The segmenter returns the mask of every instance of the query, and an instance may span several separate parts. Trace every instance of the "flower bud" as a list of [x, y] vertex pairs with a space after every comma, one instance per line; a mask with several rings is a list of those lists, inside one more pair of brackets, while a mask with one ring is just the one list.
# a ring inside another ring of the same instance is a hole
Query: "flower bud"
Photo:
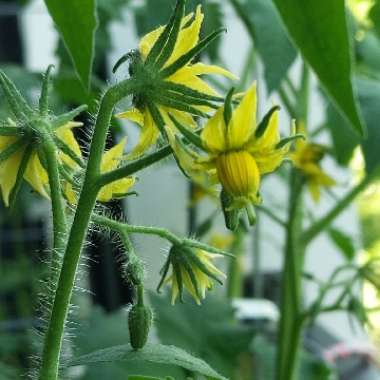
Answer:
[[233, 198], [223, 189], [220, 194], [221, 204], [224, 216], [225, 222], [227, 228], [232, 231], [236, 231], [239, 225], [240, 216], [241, 212], [240, 209], [235, 208], [231, 208], [233, 202]]
[[143, 299], [143, 288], [141, 284], [138, 288], [138, 299], [137, 303], [131, 309], [128, 316], [128, 323], [130, 338], [130, 342], [133, 349], [137, 350], [143, 348], [147, 341], [150, 329], [152, 324], [153, 316], [150, 307], [145, 305]]

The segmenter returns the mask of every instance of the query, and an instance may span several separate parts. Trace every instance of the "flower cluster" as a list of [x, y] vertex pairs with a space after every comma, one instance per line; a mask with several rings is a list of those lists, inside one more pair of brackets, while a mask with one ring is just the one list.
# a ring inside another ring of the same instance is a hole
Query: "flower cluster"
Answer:
[[[172, 289], [172, 303], [173, 305], [178, 297], [183, 301], [183, 289], [185, 288], [197, 303], [201, 305], [201, 300], [206, 297], [206, 290], [212, 289], [214, 280], [221, 283], [221, 278], [225, 278], [225, 274], [215, 267], [212, 262], [213, 259], [222, 255], [212, 254], [200, 249], [195, 250], [188, 247], [173, 245], [170, 251], [169, 255], [165, 264], [161, 271], [162, 277], [158, 289], [159, 291], [163, 284], [170, 284]], [[171, 266], [171, 274], [168, 276], [169, 269]]]
[[[125, 61], [129, 60], [129, 72], [133, 86], [133, 107], [115, 116], [136, 122], [141, 128], [140, 139], [128, 154], [124, 153], [126, 138], [104, 153], [101, 160], [99, 177], [108, 172], [115, 171], [127, 161], [138, 159], [161, 138], [169, 142], [179, 166], [199, 187], [213, 194], [216, 186], [221, 186], [221, 202], [228, 228], [235, 229], [239, 223], [241, 210], [246, 210], [250, 223], [254, 223], [254, 206], [261, 202], [260, 187], [264, 175], [277, 169], [288, 155], [290, 141], [300, 136], [294, 135], [282, 140], [279, 133], [279, 106], [273, 106], [259, 123], [256, 119], [257, 98], [255, 82], [244, 94], [234, 95], [232, 89], [224, 99], [201, 77], [206, 74], [217, 74], [235, 80], [234, 74], [218, 66], [194, 62], [199, 53], [211, 42], [222, 33], [223, 29], [217, 30], [201, 40], [200, 33], [204, 16], [200, 6], [192, 13], [185, 15], [185, 0], [178, 0], [168, 25], [157, 28], [142, 38], [138, 49], [121, 58], [115, 66], [114, 71]], [[15, 117], [0, 129], [0, 186], [4, 200], [7, 205], [14, 189], [18, 189], [22, 178], [26, 179], [37, 192], [46, 197], [50, 197], [49, 180], [43, 148], [46, 140], [53, 144], [60, 172], [63, 192], [68, 204], [75, 205], [78, 200], [77, 191], [81, 188], [86, 166], [80, 147], [74, 136], [73, 128], [82, 124], [73, 120], [85, 107], [55, 117], [48, 109], [48, 88], [51, 68], [48, 68], [42, 88], [39, 109], [35, 110], [26, 103], [13, 84], [4, 74], [0, 74], [0, 81]], [[174, 244], [162, 272], [160, 287], [166, 282], [172, 285], [172, 302], [181, 297], [185, 287], [198, 304], [205, 296], [206, 290], [212, 287], [212, 280], [219, 281], [225, 275], [213, 265], [212, 260], [216, 256], [203, 249]], [[127, 176], [109, 183], [98, 189], [97, 201], [103, 202], [126, 196], [135, 179]], [[304, 154], [294, 152], [292, 156], [296, 166], [304, 168]], [[171, 276], [167, 277], [170, 266], [172, 270]]]
[[259, 191], [262, 176], [273, 171], [280, 166], [287, 154], [289, 142], [300, 136], [294, 136], [281, 140], [279, 132], [278, 106], [274, 107], [267, 113], [258, 125], [256, 119], [256, 84], [254, 83], [247, 91], [236, 108], [232, 110], [232, 91], [224, 103], [206, 123], [199, 136], [193, 133], [173, 118], [177, 127], [193, 144], [196, 149], [192, 149], [179, 138], [168, 130], [170, 141], [178, 161], [182, 168], [196, 183], [220, 183], [222, 187], [222, 195], [225, 194], [230, 200], [226, 211], [246, 209], [251, 222], [254, 223], [254, 211], [252, 206], [261, 203]]
[[291, 153], [290, 158], [296, 168], [300, 170], [306, 181], [309, 191], [314, 202], [318, 202], [320, 199], [321, 191], [321, 187], [328, 188], [336, 185], [335, 180], [322, 170], [320, 163], [324, 156], [326, 149], [321, 145], [303, 140], [300, 140], [295, 143], [295, 150]]

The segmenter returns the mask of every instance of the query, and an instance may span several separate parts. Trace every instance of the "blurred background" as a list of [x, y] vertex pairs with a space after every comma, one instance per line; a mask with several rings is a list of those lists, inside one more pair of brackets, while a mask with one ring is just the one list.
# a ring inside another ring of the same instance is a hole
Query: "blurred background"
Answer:
[[[243, 379], [270, 379], [275, 348], [274, 326], [278, 318], [279, 278], [283, 252], [283, 230], [266, 215], [259, 211], [257, 226], [239, 244], [244, 253], [239, 268], [245, 284], [242, 294], [230, 294], [234, 300], [231, 307], [221, 300], [229, 289], [217, 285], [203, 307], [195, 306], [191, 301], [173, 308], [164, 296], [159, 297], [153, 293], [159, 279], [158, 269], [163, 265], [168, 247], [156, 238], [134, 236], [137, 252], [144, 258], [148, 274], [148, 287], [152, 290], [151, 301], [156, 313], [155, 339], [185, 348], [203, 358], [225, 375]], [[115, 77], [111, 72], [112, 66], [122, 54], [137, 47], [140, 36], [166, 21], [172, 2], [165, 0], [98, 0], [99, 16], [94, 79], [91, 93], [85, 93], [74, 73], [70, 61], [42, 0], [25, 1], [0, 1], [0, 66], [33, 101], [37, 93], [41, 74], [51, 62], [55, 65], [54, 94], [54, 109], [59, 110], [83, 103], [90, 104], [90, 111], [94, 113], [99, 93], [106, 84], [127, 75], [127, 69], [121, 69]], [[0, 208], [0, 380], [18, 379], [29, 370], [35, 350], [33, 328], [38, 331], [40, 321], [38, 295], [45, 274], [44, 263], [49, 247], [50, 216], [48, 203], [31, 192], [25, 185], [21, 196], [14, 210]], [[128, 341], [126, 307], [132, 298], [131, 290], [121, 276], [118, 247], [111, 240], [94, 233], [90, 237], [92, 244], [86, 250], [76, 298], [79, 307], [72, 321], [77, 335], [67, 349], [82, 353]], [[197, 189], [177, 169], [174, 162], [166, 161], [141, 173], [136, 189], [138, 196], [115, 202], [110, 206], [115, 214], [125, 211], [130, 223], [165, 227], [180, 235], [204, 234], [200, 229], [212, 222], [212, 233], [206, 227], [204, 239], [224, 247], [230, 245], [232, 237], [225, 228], [221, 213], [215, 214], [216, 200], [197, 193]], [[374, 326], [370, 333], [345, 312], [323, 314], [306, 333], [303, 363], [304, 379], [380, 379], [376, 363], [378, 344], [376, 315], [371, 318]], [[379, 254], [376, 245], [380, 224], [379, 188], [374, 184], [335, 221], [332, 227], [312, 243], [307, 256], [306, 270], [322, 281], [327, 279], [337, 266], [348, 261], [360, 262], [370, 255]], [[188, 1], [188, 8], [193, 9], [195, 4], [202, 3], [205, 14], [205, 33], [223, 24], [228, 31], [207, 53], [204, 60], [221, 64], [240, 77], [237, 87], [243, 90], [254, 80], [258, 80], [260, 117], [274, 103], [283, 103], [276, 91], [268, 93], [265, 79], [267, 66], [257, 55], [245, 27], [227, 1]], [[344, 165], [329, 155], [324, 162], [324, 168], [339, 184], [324, 195], [317, 205], [307, 198], [310, 222], [325, 214], [361, 174], [363, 167], [360, 152], [353, 152]], [[312, 77], [308, 132], [320, 143], [333, 147], [336, 142], [328, 125], [333, 116], [316, 80]], [[149, 366], [136, 369], [129, 364], [115, 364], [74, 369], [67, 376], [71, 379], [94, 380], [108, 378], [115, 380], [124, 379], [135, 371], [151, 374]], [[266, 207], [275, 211], [280, 218], [285, 218], [288, 193], [281, 173], [264, 180], [263, 191]], [[117, 141], [122, 130], [128, 137], [128, 147], [134, 146], [138, 137], [138, 130], [133, 124], [114, 122], [111, 138]], [[288, 75], [298, 86], [303, 61], [295, 52]], [[186, 373], [165, 366], [153, 369], [155, 375], [171, 375], [176, 379], [186, 378]], [[319, 288], [313, 282], [305, 281], [305, 304], [316, 297]], [[281, 114], [281, 127], [284, 134], [289, 132], [290, 118], [284, 110]], [[364, 287], [364, 297], [369, 305], [377, 301], [377, 293]], [[357, 59], [367, 64], [360, 41], [355, 42]], [[230, 85], [217, 77], [213, 85], [222, 91]], [[372, 58], [372, 68], [380, 73], [380, 55]], [[353, 2], [353, 9], [361, 11], [365, 2]], [[0, 115], [5, 115], [6, 106], [0, 97]], [[85, 142], [87, 133], [78, 131], [78, 138]], [[197, 338], [192, 332], [195, 325], [200, 330]], [[380, 49], [379, 39], [370, 41]], [[354, 290], [359, 296], [363, 289], [359, 288]]]

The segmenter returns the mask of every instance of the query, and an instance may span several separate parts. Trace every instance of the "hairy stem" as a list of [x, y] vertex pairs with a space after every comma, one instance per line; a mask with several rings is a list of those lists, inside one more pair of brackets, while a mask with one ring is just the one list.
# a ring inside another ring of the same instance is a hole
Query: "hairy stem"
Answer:
[[62, 197], [61, 186], [58, 162], [57, 151], [56, 145], [50, 135], [46, 132], [43, 148], [45, 154], [50, 190], [52, 208], [53, 226], [53, 243], [52, 266], [52, 270], [59, 271], [59, 256], [63, 251], [65, 247], [67, 230], [65, 210], [64, 201]]
[[40, 380], [56, 380], [58, 376], [60, 355], [66, 318], [68, 313], [71, 297], [82, 247], [87, 231], [90, 219], [100, 187], [97, 182], [100, 175], [100, 166], [106, 138], [114, 107], [118, 101], [127, 96], [139, 85], [134, 80], [126, 80], [112, 87], [106, 92], [102, 98], [94, 130], [85, 177], [74, 218], [69, 234], [57, 287], [55, 294], [49, 323], [45, 338], [39, 377]]

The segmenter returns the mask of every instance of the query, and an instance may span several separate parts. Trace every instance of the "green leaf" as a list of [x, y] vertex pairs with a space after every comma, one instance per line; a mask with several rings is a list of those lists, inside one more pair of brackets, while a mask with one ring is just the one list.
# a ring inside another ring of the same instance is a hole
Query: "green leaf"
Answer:
[[352, 157], [353, 152], [355, 148], [360, 142], [359, 138], [352, 129], [348, 127], [347, 123], [338, 112], [335, 107], [330, 103], [327, 108], [326, 117], [327, 115], [327, 125], [330, 131], [334, 147], [334, 155], [337, 162], [341, 165], [347, 165]]
[[276, 5], [292, 39], [299, 48], [303, 56], [314, 70], [329, 96], [353, 128], [361, 135], [365, 134], [365, 128], [361, 120], [351, 79], [351, 52], [348, 35], [344, 0], [274, 0]]
[[[74, 338], [75, 353], [73, 354], [77, 357], [102, 348], [106, 348], [111, 346], [124, 344], [129, 341], [128, 323], [128, 319], [124, 310], [111, 313], [107, 313], [99, 307], [92, 307], [87, 317], [76, 320], [78, 327], [77, 333]], [[102, 380], [106, 379], [119, 380], [125, 380], [128, 375], [135, 375], [154, 376], [162, 378], [170, 376], [177, 380], [186, 380], [185, 372], [182, 368], [161, 364], [137, 362], [118, 362], [93, 364], [86, 369], [86, 373], [79, 380]]]
[[[224, 16], [223, 9], [221, 3], [208, 1], [205, 1], [203, 5], [203, 9], [205, 16], [203, 24], [203, 29], [202, 31], [203, 35], [209, 35], [213, 31], [224, 27]], [[220, 52], [221, 38], [213, 42], [209, 47], [205, 53], [206, 53], [212, 62], [218, 61], [220, 57]]]
[[270, 92], [278, 88], [296, 57], [297, 53], [289, 39], [273, 4], [272, 1], [264, 0], [245, 0], [242, 5], [253, 25], [254, 31], [254, 41], [258, 52], [264, 64], [264, 74], [268, 90]]
[[90, 81], [91, 74], [94, 55], [95, 33], [97, 25], [97, 20], [95, 0], [67, 0], [63, 1], [57, 0], [45, 0], [48, 9], [50, 14], [53, 19], [60, 34], [71, 57], [74, 66], [85, 88], [88, 89]]
[[347, 234], [342, 231], [335, 228], [329, 228], [328, 230], [328, 234], [330, 238], [333, 242], [340, 250], [348, 261], [352, 261], [355, 255], [356, 251], [352, 238]]
[[376, 33], [380, 36], [380, 2], [379, 0], [375, 0], [374, 2], [373, 0], [373, 5], [369, 13], [369, 17], [370, 19], [373, 23], [373, 27]]
[[175, 365], [190, 371], [195, 372], [213, 379], [228, 380], [219, 374], [214, 370], [204, 361], [191, 355], [185, 351], [175, 346], [167, 346], [160, 344], [147, 344], [143, 349], [136, 351], [132, 348], [130, 344], [126, 344], [98, 350], [89, 354], [74, 358], [63, 365], [65, 367], [81, 365], [93, 363], [98, 363], [120, 361], [133, 361], [147, 362], [161, 364]]
[[379, 126], [380, 114], [380, 83], [377, 81], [363, 79], [359, 79], [357, 83], [359, 95], [359, 99], [363, 115], [368, 128], [368, 137], [362, 142], [362, 146], [366, 167], [366, 172], [370, 173], [378, 167], [380, 163], [380, 156], [378, 152], [378, 148], [380, 143], [380, 130]]
[[253, 336], [252, 328], [240, 324], [234, 317], [234, 312], [231, 306], [222, 298], [209, 293], [207, 297], [203, 302], [201, 308], [190, 301], [178, 305], [173, 309], [168, 298], [151, 293], [149, 297], [156, 314], [155, 324], [160, 341], [165, 344], [173, 344], [191, 352], [195, 355], [202, 358], [219, 372], [228, 377], [240, 378], [236, 372], [241, 354], [248, 352]]

